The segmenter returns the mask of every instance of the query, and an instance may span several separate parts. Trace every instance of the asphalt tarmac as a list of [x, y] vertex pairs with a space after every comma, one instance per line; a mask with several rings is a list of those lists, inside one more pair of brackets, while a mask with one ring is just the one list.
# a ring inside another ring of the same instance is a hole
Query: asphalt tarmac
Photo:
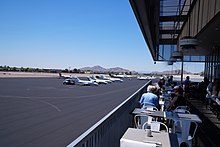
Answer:
[[93, 125], [113, 109], [144, 85], [147, 81], [142, 81], [132, 77], [132, 80], [124, 79], [124, 82], [120, 83], [121, 82], [104, 85], [94, 86], [62, 85], [63, 79], [53, 78], [0, 78], [0, 147], [63, 147], [69, 144], [81, 134]]

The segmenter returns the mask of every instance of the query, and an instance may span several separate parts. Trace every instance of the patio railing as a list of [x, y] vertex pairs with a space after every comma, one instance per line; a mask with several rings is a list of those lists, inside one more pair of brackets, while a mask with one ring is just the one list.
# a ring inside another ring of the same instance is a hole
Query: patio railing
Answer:
[[127, 129], [128, 127], [132, 127], [133, 118], [131, 113], [134, 109], [134, 108], [138, 106], [138, 100], [140, 99], [141, 95], [147, 91], [147, 87], [150, 83], [152, 81], [149, 81], [142, 87], [118, 106], [99, 121], [89, 129], [71, 143], [66, 147], [119, 147], [120, 145], [120, 139]]

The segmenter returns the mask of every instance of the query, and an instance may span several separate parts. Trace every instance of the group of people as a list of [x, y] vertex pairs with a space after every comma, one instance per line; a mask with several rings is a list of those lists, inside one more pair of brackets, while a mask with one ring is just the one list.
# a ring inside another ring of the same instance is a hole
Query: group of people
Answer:
[[214, 96], [220, 98], [220, 80], [216, 78], [215, 77], [214, 81], [209, 83], [206, 89], [207, 95], [208, 96]]
[[[147, 93], [145, 93], [141, 96], [140, 101], [139, 101], [143, 109], [146, 109], [146, 104], [149, 105], [156, 107], [159, 111], [161, 107], [159, 104], [160, 95], [162, 95], [162, 92], [165, 90], [164, 87], [163, 83], [160, 81], [155, 86], [151, 85], [150, 84], [147, 88]], [[166, 109], [168, 111], [174, 109], [179, 106], [185, 105], [185, 100], [183, 96], [183, 88], [180, 86], [174, 86], [172, 90], [171, 99], [169, 104]]]
[[[142, 107], [142, 108], [146, 109], [146, 105], [145, 104], [151, 105], [159, 109], [160, 109], [159, 100], [160, 96], [165, 89], [164, 87], [167, 86], [172, 86], [171, 100], [168, 107], [167, 106], [166, 110], [171, 110], [177, 108], [175, 107], [186, 105], [186, 100], [184, 99], [187, 99], [193, 96], [192, 87], [192, 83], [189, 76], [186, 76], [186, 78], [184, 82], [183, 81], [183, 86], [176, 86], [173, 81], [173, 76], [171, 76], [167, 78], [166, 83], [164, 79], [165, 78], [161, 78], [159, 82], [154, 86], [155, 85], [149, 85], [147, 88], [147, 93], [145, 93], [141, 96], [140, 101], [139, 101]], [[220, 99], [220, 79], [214, 79], [213, 82], [209, 82], [208, 78], [205, 77], [203, 81], [199, 83], [198, 88], [198, 90], [201, 95], [200, 97], [208, 97], [212, 96], [216, 97]]]
[[198, 88], [199, 93], [198, 98], [201, 98], [203, 100], [207, 98], [214, 97], [220, 98], [220, 79], [214, 78], [212, 82], [211, 83], [207, 77], [206, 78], [205, 76], [203, 81], [199, 83]]

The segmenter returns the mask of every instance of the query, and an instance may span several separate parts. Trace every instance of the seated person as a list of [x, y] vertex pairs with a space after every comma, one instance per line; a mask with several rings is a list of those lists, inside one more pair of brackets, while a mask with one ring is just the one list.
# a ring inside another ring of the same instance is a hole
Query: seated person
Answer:
[[173, 76], [170, 76], [168, 80], [169, 85], [172, 86], [173, 84]]
[[157, 95], [155, 94], [157, 90], [156, 86], [149, 85], [147, 89], [147, 93], [144, 93], [141, 97], [140, 101], [139, 101], [142, 106], [143, 109], [146, 109], [147, 108], [146, 105], [143, 105], [147, 103], [147, 104], [157, 107], [159, 109], [160, 109], [159, 100]]
[[220, 90], [220, 80], [216, 78], [215, 78], [213, 82], [211, 84], [210, 82], [208, 86], [207, 87], [207, 92], [209, 96], [218, 96], [218, 94]]
[[161, 81], [159, 81], [156, 86], [157, 89], [155, 94], [159, 97], [161, 94], [162, 96], [162, 92], [164, 89], [163, 85]]
[[171, 99], [170, 105], [168, 109], [169, 110], [173, 109], [173, 111], [176, 107], [181, 106], [185, 106], [186, 104], [185, 98], [183, 96], [183, 90], [181, 86], [176, 86], [173, 88], [174, 92], [172, 96], [172, 101]]

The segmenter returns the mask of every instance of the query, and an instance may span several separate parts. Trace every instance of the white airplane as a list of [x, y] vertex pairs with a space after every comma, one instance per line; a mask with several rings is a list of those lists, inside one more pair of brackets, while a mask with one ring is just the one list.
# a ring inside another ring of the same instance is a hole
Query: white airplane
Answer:
[[59, 78], [63, 78], [66, 79], [71, 78], [71, 75], [67, 76], [68, 75], [62, 75], [60, 72], [59, 74]]
[[156, 79], [156, 77], [155, 76], [152, 76], [148, 79], [154, 80], [152, 79]]
[[110, 77], [117, 78], [125, 78], [126, 75], [120, 75], [122, 74], [115, 75], [117, 74], [109, 74]]
[[131, 75], [121, 74], [109, 74], [110, 77], [117, 78], [131, 78], [132, 76]]
[[94, 79], [103, 80], [107, 82], [108, 83], [112, 83], [112, 81], [108, 79], [104, 79], [99, 76], [97, 76], [95, 77], [94, 75]]
[[95, 85], [93, 86], [98, 86], [98, 83], [94, 82], [95, 81], [82, 80], [77, 77], [72, 77], [72, 78], [75, 82], [75, 84], [83, 86], [90, 86]]
[[103, 75], [99, 76], [102, 78], [100, 79], [110, 80], [114, 82], [123, 82], [123, 80], [119, 78], [107, 77], [106, 77]]
[[140, 80], [152, 80], [157, 78], [154, 76], [138, 76], [140, 77], [136, 77]]
[[137, 79], [142, 80], [149, 80], [151, 78], [148, 76], [138, 76]]
[[92, 77], [88, 77], [89, 80], [95, 82], [99, 84], [107, 84], [108, 83], [107, 80], [99, 79], [98, 79], [93, 76]]

